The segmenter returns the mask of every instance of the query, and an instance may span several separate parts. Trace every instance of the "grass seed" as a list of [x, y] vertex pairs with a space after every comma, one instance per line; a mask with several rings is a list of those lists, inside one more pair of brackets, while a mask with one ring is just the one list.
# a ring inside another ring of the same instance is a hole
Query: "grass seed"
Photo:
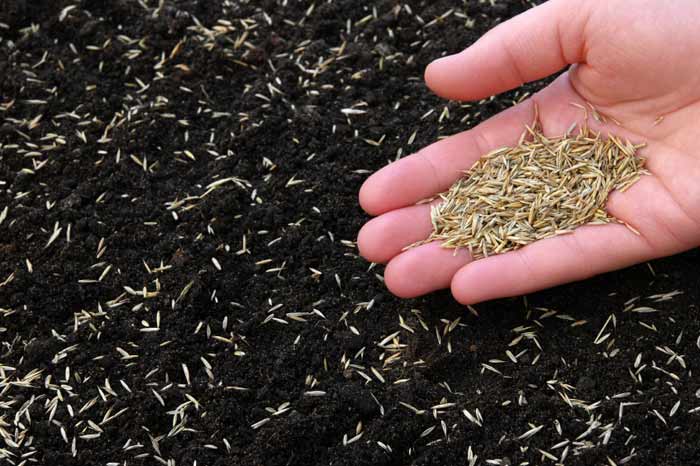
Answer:
[[430, 208], [433, 231], [428, 239], [412, 246], [438, 240], [446, 248], [467, 248], [475, 259], [518, 249], [535, 241], [569, 233], [579, 226], [590, 224], [622, 223], [610, 215], [605, 208], [608, 196], [613, 190], [625, 191], [648, 172], [643, 168], [645, 160], [636, 154], [643, 145], [635, 145], [611, 135], [607, 139], [583, 126], [576, 135], [567, 134], [552, 138], [543, 136], [538, 124], [527, 128], [518, 146], [499, 148], [484, 156], [445, 192], [439, 195], [440, 202]]

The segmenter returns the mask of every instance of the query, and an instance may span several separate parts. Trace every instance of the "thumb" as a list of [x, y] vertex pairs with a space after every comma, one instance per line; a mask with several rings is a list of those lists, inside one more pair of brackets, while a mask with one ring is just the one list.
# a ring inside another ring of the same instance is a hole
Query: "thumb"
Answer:
[[463, 52], [436, 60], [427, 67], [425, 74], [426, 84], [437, 94], [448, 99], [477, 100], [518, 87], [525, 83], [547, 77], [568, 65], [585, 61], [586, 47], [585, 31], [591, 9], [590, 3], [571, 0], [551, 0], [497, 26]]

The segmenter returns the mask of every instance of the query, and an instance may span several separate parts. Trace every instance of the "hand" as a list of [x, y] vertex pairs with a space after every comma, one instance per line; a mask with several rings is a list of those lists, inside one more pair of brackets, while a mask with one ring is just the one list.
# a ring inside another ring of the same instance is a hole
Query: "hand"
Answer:
[[[361, 254], [372, 262], [388, 263], [384, 276], [387, 287], [399, 297], [413, 297], [449, 286], [458, 301], [468, 304], [501, 297], [519, 295], [687, 250], [700, 244], [700, 35], [696, 32], [700, 19], [700, 3], [696, 0], [552, 0], [494, 28], [466, 51], [431, 62], [424, 76], [431, 90], [448, 99], [477, 100], [540, 79], [573, 65], [543, 91], [472, 129], [439, 141], [378, 171], [365, 182], [360, 192], [360, 203], [369, 214], [378, 215], [362, 228], [358, 241]], [[574, 121], [583, 122], [583, 111], [570, 103], [592, 104], [598, 111], [623, 125], [588, 123], [593, 128], [613, 132], [636, 143], [649, 143], [642, 152], [652, 176], [646, 176], [624, 193], [612, 192], [607, 207], [610, 213], [640, 231], [638, 236], [621, 224], [580, 227], [572, 234], [539, 241], [519, 250], [474, 261], [462, 249], [456, 254], [434, 242], [401, 252], [404, 247], [427, 237], [431, 233], [430, 206], [415, 203], [445, 190], [482, 155], [494, 149], [516, 143], [525, 125], [532, 122], [536, 105], [545, 134], [562, 135]]]

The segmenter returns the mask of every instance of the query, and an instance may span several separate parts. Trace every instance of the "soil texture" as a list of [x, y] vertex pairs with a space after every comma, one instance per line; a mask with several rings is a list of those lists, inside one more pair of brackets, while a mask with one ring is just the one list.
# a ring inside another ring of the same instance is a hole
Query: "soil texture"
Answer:
[[382, 283], [382, 269], [359, 258], [354, 238], [366, 218], [357, 203], [358, 188], [371, 172], [440, 138], [469, 128], [539, 89], [540, 83], [478, 103], [446, 102], [428, 92], [421, 77], [430, 60], [466, 47], [495, 25], [531, 7], [531, 1], [364, 0], [0, 0], [0, 463], [15, 465], [270, 465], [682, 465], [700, 464], [700, 309], [700, 254], [696, 251], [520, 298], [496, 301], [466, 309], [444, 292], [413, 300], [392, 298]]

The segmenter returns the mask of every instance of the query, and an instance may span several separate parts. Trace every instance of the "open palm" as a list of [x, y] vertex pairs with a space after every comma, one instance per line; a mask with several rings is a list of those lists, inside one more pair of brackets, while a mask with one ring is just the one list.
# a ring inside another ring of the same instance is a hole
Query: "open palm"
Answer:
[[[574, 65], [541, 92], [474, 128], [438, 142], [373, 174], [359, 192], [361, 205], [369, 214], [378, 215], [363, 227], [358, 239], [361, 254], [370, 261], [386, 263], [385, 280], [389, 290], [400, 297], [413, 297], [450, 286], [455, 299], [467, 303], [522, 294], [687, 250], [700, 244], [700, 146], [697, 142], [700, 126], [700, 40], [697, 30], [700, 19], [700, 4], [695, 0], [587, 0], [552, 0], [496, 27], [464, 52], [435, 61], [426, 69], [426, 82], [435, 93], [450, 99], [477, 100], [547, 76], [569, 65]], [[415, 203], [445, 190], [482, 155], [494, 149], [516, 143], [525, 125], [531, 122], [537, 106], [544, 134], [559, 135], [585, 116], [573, 103], [581, 105], [591, 104], [621, 127], [591, 121], [589, 125], [649, 146], [643, 151], [651, 176], [644, 177], [625, 193], [613, 192], [607, 206], [610, 213], [633, 227], [639, 235], [619, 224], [580, 227], [572, 234], [539, 241], [519, 250], [474, 261], [467, 252], [444, 249], [436, 242], [403, 251], [406, 246], [425, 238], [431, 233], [430, 206]]]

